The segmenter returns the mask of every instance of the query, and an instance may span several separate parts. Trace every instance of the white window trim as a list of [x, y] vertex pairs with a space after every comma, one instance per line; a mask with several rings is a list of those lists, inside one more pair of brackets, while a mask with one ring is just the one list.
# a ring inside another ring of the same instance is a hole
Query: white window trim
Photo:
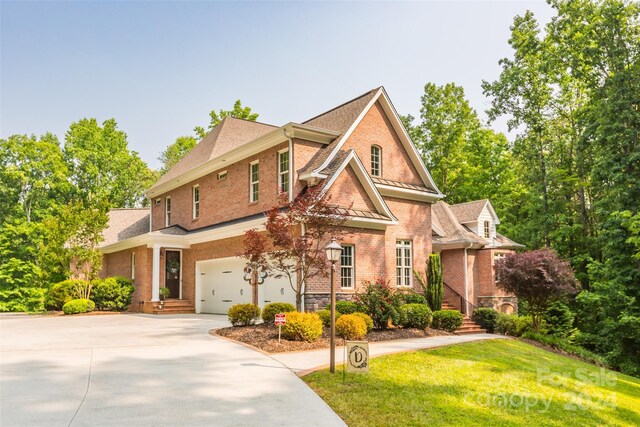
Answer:
[[488, 238], [487, 239], [491, 237], [491, 225], [490, 221], [485, 220], [483, 223], [483, 234], [484, 238]]
[[[341, 289], [353, 289], [355, 281], [355, 245], [351, 244], [343, 244], [342, 246], [343, 250], [342, 255], [343, 254], [345, 253], [343, 249], [347, 247], [351, 248], [351, 265], [345, 267], [342, 263], [342, 256], [341, 254], [341, 278], [340, 285]], [[350, 280], [350, 286], [343, 286], [343, 281], [342, 269], [348, 269], [351, 271]]]
[[[199, 184], [197, 184], [192, 187], [192, 217], [194, 220], [199, 218], [200, 214], [200, 188]], [[198, 200], [196, 200], [196, 191], [198, 195]]]
[[[382, 148], [378, 145], [372, 145], [371, 148], [371, 176], [380, 177], [382, 176]], [[377, 174], [374, 174], [374, 166], [373, 151], [375, 147], [377, 150]]]
[[[412, 241], [407, 239], [397, 239], [396, 242], [396, 283], [397, 287], [409, 288], [413, 286], [412, 267], [412, 260], [413, 254]], [[400, 258], [402, 264], [398, 265], [398, 258], [397, 253], [398, 249], [401, 249], [401, 256]], [[408, 247], [409, 250], [408, 264], [404, 254], [404, 253]], [[408, 267], [408, 275], [403, 274]], [[405, 280], [408, 276], [408, 284], [405, 284]], [[398, 269], [400, 269], [401, 273], [398, 277]], [[398, 279], [400, 279], [400, 284], [398, 284]]]
[[[290, 153], [289, 148], [288, 148], [278, 151], [277, 159], [278, 167], [278, 193], [288, 193], [291, 185], [290, 174], [290, 168], [291, 158], [290, 154], [288, 155], [287, 162], [287, 169], [283, 171], [281, 168], [282, 163], [281, 162], [281, 157], [284, 153]], [[287, 189], [282, 188], [284, 176], [287, 178]]]
[[165, 227], [169, 227], [171, 224], [171, 196], [167, 196], [165, 199]]
[[135, 280], [135, 252], [132, 252], [131, 255], [131, 272], [130, 277], [131, 275], [131, 280]]
[[[259, 199], [259, 184], [260, 178], [259, 161], [257, 160], [249, 163], [249, 199], [250, 203], [256, 203]], [[253, 166], [258, 164], [257, 180], [253, 182]], [[257, 187], [257, 191], [254, 197], [254, 185], [258, 186]]]

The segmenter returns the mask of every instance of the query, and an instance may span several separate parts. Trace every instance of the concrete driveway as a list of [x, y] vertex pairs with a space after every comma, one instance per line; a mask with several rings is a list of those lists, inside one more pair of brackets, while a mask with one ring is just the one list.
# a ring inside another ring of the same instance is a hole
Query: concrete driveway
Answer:
[[197, 315], [152, 316], [147, 315], [105, 315], [73, 317], [39, 317], [25, 316], [0, 318], [0, 423], [3, 427], [16, 426], [124, 426], [129, 425], [152, 426], [225, 426], [257, 426], [344, 425], [341, 419], [293, 373], [278, 362], [265, 355], [208, 334], [209, 329], [228, 325], [225, 316]]

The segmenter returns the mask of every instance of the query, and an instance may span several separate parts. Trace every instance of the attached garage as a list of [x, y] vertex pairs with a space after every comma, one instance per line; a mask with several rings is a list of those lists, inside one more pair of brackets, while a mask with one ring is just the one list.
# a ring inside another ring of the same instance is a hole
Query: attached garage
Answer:
[[[196, 262], [196, 313], [226, 314], [231, 305], [252, 302], [252, 287], [243, 279], [246, 260], [234, 257]], [[295, 294], [287, 278], [281, 278], [267, 277], [263, 284], [259, 286], [258, 300], [261, 307], [270, 302], [288, 302], [295, 305]]]

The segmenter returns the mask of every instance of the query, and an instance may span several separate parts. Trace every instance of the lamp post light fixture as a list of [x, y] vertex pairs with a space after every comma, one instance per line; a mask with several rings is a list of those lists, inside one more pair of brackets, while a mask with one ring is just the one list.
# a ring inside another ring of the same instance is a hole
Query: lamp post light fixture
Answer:
[[335, 238], [332, 238], [325, 248], [326, 256], [331, 264], [330, 283], [331, 305], [330, 328], [330, 372], [335, 374], [335, 331], [336, 309], [336, 297], [334, 281], [335, 264], [341, 258], [342, 248], [337, 242]]

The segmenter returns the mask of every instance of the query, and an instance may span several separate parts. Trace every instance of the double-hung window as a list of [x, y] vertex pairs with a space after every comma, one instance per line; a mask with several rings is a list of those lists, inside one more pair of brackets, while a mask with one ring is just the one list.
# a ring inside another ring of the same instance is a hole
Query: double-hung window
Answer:
[[353, 288], [354, 284], [354, 280], [355, 248], [353, 245], [342, 245], [341, 262], [341, 288]]
[[197, 219], [199, 218], [200, 210], [200, 189], [199, 185], [196, 185], [192, 187], [192, 205], [193, 219]]
[[381, 177], [381, 147], [372, 144], [371, 149], [371, 176]]
[[250, 202], [257, 202], [259, 198], [259, 161], [255, 161], [250, 164]]
[[132, 280], [135, 280], [135, 252], [132, 252], [131, 255], [131, 271], [130, 276]]
[[412, 286], [412, 281], [411, 273], [412, 271], [412, 242], [409, 240], [397, 240], [396, 245], [396, 267], [397, 286]]
[[165, 226], [167, 227], [171, 225], [171, 197], [167, 196], [165, 200]]
[[488, 239], [489, 237], [490, 239], [490, 221], [484, 221], [484, 237]]
[[284, 193], [289, 192], [289, 168], [290, 170], [289, 161], [289, 149], [282, 151], [278, 153], [278, 186], [279, 192]]

